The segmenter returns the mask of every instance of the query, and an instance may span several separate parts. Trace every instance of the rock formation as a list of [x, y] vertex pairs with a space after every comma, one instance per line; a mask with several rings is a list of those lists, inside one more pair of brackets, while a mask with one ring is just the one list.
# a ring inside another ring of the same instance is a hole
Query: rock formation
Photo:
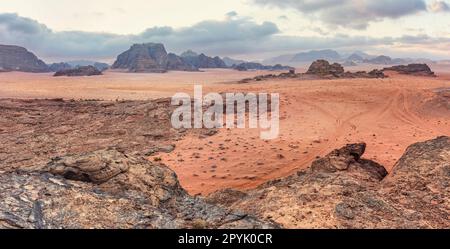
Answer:
[[37, 58], [34, 54], [22, 47], [17, 46], [5, 45], [0, 45], [0, 70], [5, 71], [17, 71], [38, 73], [43, 72], [48, 72], [49, 70], [48, 66], [41, 60]]
[[385, 68], [384, 67], [383, 71], [393, 71], [397, 72], [401, 74], [404, 74], [416, 76], [424, 76], [433, 77], [437, 76], [435, 74], [430, 68], [427, 64], [411, 64], [407, 65], [402, 65]]
[[74, 155], [54, 159], [43, 172], [21, 173], [16, 172], [0, 174], [1, 188], [5, 190], [0, 192], [0, 228], [52, 228], [56, 229], [91, 228], [235, 228], [272, 228], [277, 227], [269, 222], [260, 221], [245, 214], [237, 212], [233, 212], [213, 204], [208, 204], [199, 198], [189, 196], [180, 185], [174, 172], [165, 166], [151, 163], [147, 160], [129, 156], [115, 150], [104, 150], [80, 155]]
[[307, 74], [323, 76], [327, 76], [330, 75], [335, 77], [339, 77], [341, 75], [345, 72], [343, 67], [340, 64], [336, 63], [330, 64], [328, 61], [324, 60], [318, 60], [314, 62], [310, 65], [310, 66], [306, 73]]
[[131, 72], [139, 72], [162, 73], [166, 72], [168, 70], [193, 71], [197, 71], [199, 69], [186, 62], [180, 57], [173, 54], [168, 54], [165, 49], [164, 45], [159, 43], [146, 43], [144, 44], [135, 44], [128, 50], [118, 56], [116, 62], [112, 65], [112, 69], [125, 69]]
[[69, 64], [64, 62], [59, 62], [61, 63], [54, 63], [50, 65], [49, 66], [49, 70], [52, 72], [56, 72], [70, 69], [74, 68]]
[[62, 76], [68, 76], [72, 77], [81, 76], [90, 76], [103, 75], [101, 74], [103, 73], [93, 66], [84, 66], [80, 67], [72, 69], [67, 69], [59, 71], [57, 71], [54, 75], [55, 77]]
[[[448, 191], [450, 176], [450, 137], [440, 137], [432, 140], [411, 145], [395, 166], [393, 172], [386, 176], [387, 172], [382, 166], [375, 162], [361, 158], [365, 149], [365, 144], [358, 144], [348, 145], [314, 162], [310, 168], [289, 177], [269, 182], [258, 188], [244, 193], [238, 193], [227, 190], [223, 195], [219, 192], [212, 195], [209, 199], [210, 203], [224, 204], [238, 210], [242, 210], [261, 218], [266, 218], [278, 223], [287, 228], [447, 228], [450, 224], [448, 218], [450, 211], [450, 196]], [[222, 200], [216, 197], [223, 196]]]
[[253, 190], [248, 191], [226, 190], [215, 193], [206, 198], [189, 196], [180, 185], [174, 172], [155, 160], [147, 160], [156, 153], [169, 153], [174, 150], [173, 142], [187, 135], [214, 135], [211, 129], [179, 130], [171, 129], [170, 115], [174, 108], [169, 99], [145, 101], [107, 101], [22, 100], [0, 99], [1, 144], [0, 177], [0, 228], [270, 228], [282, 226], [288, 228], [448, 228], [450, 224], [448, 218], [450, 211], [449, 185], [450, 175], [450, 137], [442, 137], [410, 146], [389, 175], [381, 164], [363, 158], [366, 147], [364, 143], [346, 145], [315, 161], [310, 168], [285, 178], [271, 181]]

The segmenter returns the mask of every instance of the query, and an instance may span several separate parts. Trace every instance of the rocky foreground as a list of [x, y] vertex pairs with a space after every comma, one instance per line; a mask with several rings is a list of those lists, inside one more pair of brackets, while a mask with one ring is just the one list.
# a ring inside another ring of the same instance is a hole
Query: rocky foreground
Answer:
[[362, 158], [365, 148], [365, 144], [352, 144], [332, 152], [325, 157], [317, 160], [306, 170], [286, 178], [269, 182], [258, 188], [246, 193], [230, 190], [221, 191], [207, 197], [210, 203], [222, 204], [237, 210], [242, 210], [255, 216], [275, 222], [286, 228], [448, 228], [450, 224], [450, 137], [440, 137], [432, 140], [411, 145], [396, 164], [393, 171], [388, 175], [384, 167], [374, 162]]
[[180, 139], [187, 134], [206, 136], [215, 135], [211, 130], [175, 130], [170, 128], [170, 114], [173, 110], [169, 99], [150, 101], [123, 101], [111, 102], [89, 101], [66, 101], [56, 99], [52, 100], [0, 100], [0, 200], [0, 228], [279, 228], [448, 228], [450, 212], [449, 194], [450, 162], [450, 137], [442, 137], [410, 146], [389, 175], [379, 163], [363, 159], [366, 144], [353, 144], [334, 151], [325, 157], [315, 161], [310, 168], [288, 177], [269, 182], [251, 191], [223, 190], [206, 197], [190, 196], [181, 186], [175, 173], [157, 160], [149, 161], [148, 156], [156, 152], [169, 153], [173, 150], [173, 141]]

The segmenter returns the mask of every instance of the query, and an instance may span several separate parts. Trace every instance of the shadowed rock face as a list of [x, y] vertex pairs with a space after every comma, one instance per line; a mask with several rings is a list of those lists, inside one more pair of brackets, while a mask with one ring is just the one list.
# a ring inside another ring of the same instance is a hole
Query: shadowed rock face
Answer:
[[112, 66], [113, 69], [126, 69], [132, 72], [141, 72], [162, 73], [168, 70], [193, 71], [197, 71], [199, 69], [186, 62], [180, 57], [179, 57], [174, 54], [168, 54], [163, 44], [157, 43], [148, 43], [144, 44], [135, 44], [128, 50], [118, 56], [116, 61]]
[[436, 76], [432, 70], [431, 72], [431, 70], [427, 64], [410, 64], [408, 65], [402, 65], [385, 68], [384, 67], [383, 71], [394, 71], [403, 74], [418, 76], [423, 76], [434, 77]]
[[6, 45], [0, 45], [0, 71], [17, 71], [38, 73], [41, 72], [48, 72], [49, 70], [48, 66], [41, 60], [37, 58], [34, 54], [28, 51], [22, 47]]
[[62, 76], [68, 76], [72, 77], [81, 76], [90, 76], [103, 75], [101, 74], [103, 73], [93, 66], [84, 66], [80, 67], [72, 69], [67, 69], [59, 71], [54, 74], [55, 77]]
[[[402, 157], [397, 163], [392, 173], [386, 177], [386, 171], [382, 166], [372, 161], [360, 159], [364, 152], [365, 144], [348, 145], [327, 155], [313, 163], [310, 169], [298, 173], [289, 177], [269, 182], [254, 190], [244, 193], [238, 194], [228, 191], [223, 194], [219, 192], [214, 194], [209, 197], [210, 202], [230, 206], [235, 209], [242, 210], [261, 218], [266, 218], [278, 223], [287, 228], [448, 228], [450, 224], [449, 218], [450, 212], [449, 188], [450, 172], [450, 137], [441, 137], [410, 146]], [[217, 196], [224, 196], [219, 202]]]

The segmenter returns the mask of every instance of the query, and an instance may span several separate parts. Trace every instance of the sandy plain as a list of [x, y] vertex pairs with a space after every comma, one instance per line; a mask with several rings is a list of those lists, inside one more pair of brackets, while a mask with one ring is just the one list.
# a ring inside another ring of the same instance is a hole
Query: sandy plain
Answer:
[[255, 92], [279, 93], [281, 98], [280, 109], [280, 136], [276, 139], [268, 141], [259, 139], [259, 129], [220, 129], [217, 135], [204, 138], [192, 135], [174, 143], [177, 147], [172, 153], [154, 155], [150, 160], [158, 157], [176, 172], [183, 187], [193, 194], [207, 194], [223, 188], [251, 189], [267, 181], [289, 175], [298, 170], [306, 167], [319, 156], [323, 156], [332, 150], [348, 143], [367, 142], [366, 158], [375, 160], [390, 170], [409, 144], [443, 135], [450, 135], [450, 66], [444, 65], [432, 68], [439, 74], [436, 78], [417, 77], [392, 74], [387, 79], [347, 79], [302, 81], [289, 79], [255, 82], [244, 84], [236, 83], [241, 79], [255, 76], [268, 72], [239, 72], [231, 70], [206, 70], [200, 73], [178, 72], [171, 72], [167, 74], [134, 74], [115, 72], [107, 72], [102, 77], [56, 78], [49, 74], [7, 73], [0, 73], [0, 98], [18, 98], [23, 99], [46, 98], [115, 100], [120, 99], [151, 99], [171, 96], [177, 92], [192, 93], [194, 84], [202, 84], [204, 92]]

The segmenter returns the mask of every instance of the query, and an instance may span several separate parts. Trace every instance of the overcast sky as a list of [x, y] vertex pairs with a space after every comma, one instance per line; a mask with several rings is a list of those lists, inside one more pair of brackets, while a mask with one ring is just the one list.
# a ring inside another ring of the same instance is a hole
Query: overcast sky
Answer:
[[0, 44], [12, 44], [26, 47], [48, 62], [76, 59], [91, 59], [111, 62], [117, 54], [128, 48], [132, 43], [153, 42], [163, 42], [169, 51], [179, 53], [187, 49], [191, 49], [212, 55], [229, 56], [245, 59], [262, 59], [283, 54], [314, 49], [334, 49], [344, 53], [359, 50], [376, 54], [385, 54], [398, 57], [427, 57], [435, 59], [450, 59], [450, 0], [226, 0], [166, 0], [162, 1], [142, 0], [113, 1], [109, 0], [1, 0], [0, 5]]

